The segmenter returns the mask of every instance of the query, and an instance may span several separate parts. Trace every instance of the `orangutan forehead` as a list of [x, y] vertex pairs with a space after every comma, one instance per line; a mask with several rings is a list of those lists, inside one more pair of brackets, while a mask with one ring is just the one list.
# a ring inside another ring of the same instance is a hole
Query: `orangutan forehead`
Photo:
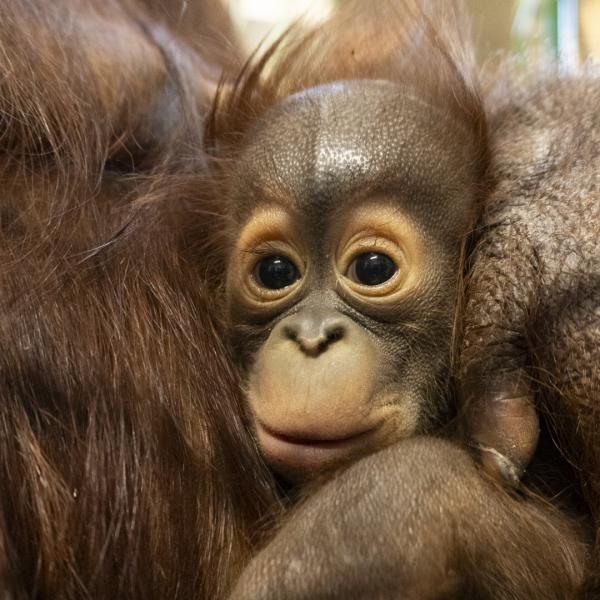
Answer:
[[[365, 80], [330, 84], [302, 92], [290, 97], [269, 111], [250, 135], [250, 141], [242, 161], [244, 176], [277, 201], [295, 204], [317, 201], [322, 204], [329, 199], [336, 203], [342, 197], [349, 197], [361, 190], [387, 191], [387, 187], [400, 185], [408, 187], [422, 183], [434, 188], [439, 184], [448, 185], [465, 173], [465, 165], [469, 165], [469, 140], [466, 132], [439, 109], [411, 95], [409, 91], [389, 82]], [[430, 160], [433, 153], [437, 160]]]

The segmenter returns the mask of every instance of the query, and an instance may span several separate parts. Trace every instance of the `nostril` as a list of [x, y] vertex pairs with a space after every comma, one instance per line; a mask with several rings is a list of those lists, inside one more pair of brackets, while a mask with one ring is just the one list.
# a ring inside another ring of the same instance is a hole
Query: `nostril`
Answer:
[[289, 327], [291, 326], [287, 326], [283, 328], [283, 333], [285, 338], [295, 342], [298, 341], [298, 334], [295, 328]]
[[326, 342], [324, 343], [330, 344], [335, 342], [343, 338], [344, 334], [344, 328], [341, 326], [337, 326], [328, 331], [326, 335]]

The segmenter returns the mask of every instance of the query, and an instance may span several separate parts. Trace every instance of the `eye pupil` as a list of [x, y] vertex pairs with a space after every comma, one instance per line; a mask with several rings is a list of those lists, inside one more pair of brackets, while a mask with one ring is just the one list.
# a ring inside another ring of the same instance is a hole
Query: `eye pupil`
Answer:
[[270, 256], [259, 261], [255, 273], [256, 279], [259, 285], [268, 289], [276, 290], [284, 288], [289, 286], [299, 279], [299, 273], [297, 267], [288, 258], [281, 256]]
[[371, 286], [379, 285], [390, 279], [397, 272], [397, 267], [390, 257], [384, 254], [372, 252], [360, 254], [355, 260], [354, 270], [357, 282], [364, 285]]

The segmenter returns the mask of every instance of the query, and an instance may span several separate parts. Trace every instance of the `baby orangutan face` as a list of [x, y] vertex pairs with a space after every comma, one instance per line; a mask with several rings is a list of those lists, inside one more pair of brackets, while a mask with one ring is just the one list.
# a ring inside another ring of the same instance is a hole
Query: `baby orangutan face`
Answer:
[[447, 411], [447, 386], [462, 242], [470, 222], [474, 204], [466, 133], [435, 108], [410, 95], [410, 91], [384, 81], [353, 81], [314, 88], [291, 97], [269, 111], [248, 136], [234, 180], [234, 217], [239, 229], [229, 261], [226, 289], [233, 344], [242, 368], [246, 398], [259, 444], [271, 467], [293, 481], [303, 481], [322, 471], [431, 427]]

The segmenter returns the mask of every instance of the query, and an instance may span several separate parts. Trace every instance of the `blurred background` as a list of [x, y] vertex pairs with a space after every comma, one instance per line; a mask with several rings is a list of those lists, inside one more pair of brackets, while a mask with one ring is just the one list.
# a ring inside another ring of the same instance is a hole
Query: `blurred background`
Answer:
[[[532, 55], [542, 60], [546, 58], [558, 58], [564, 69], [569, 69], [588, 59], [600, 60], [600, 0], [464, 0], [471, 15], [479, 58], [483, 60], [503, 50]], [[249, 49], [253, 49], [267, 34], [275, 35], [283, 30], [288, 23], [301, 16], [313, 22], [324, 19], [335, 3], [344, 0], [226, 0], [230, 7]]]

